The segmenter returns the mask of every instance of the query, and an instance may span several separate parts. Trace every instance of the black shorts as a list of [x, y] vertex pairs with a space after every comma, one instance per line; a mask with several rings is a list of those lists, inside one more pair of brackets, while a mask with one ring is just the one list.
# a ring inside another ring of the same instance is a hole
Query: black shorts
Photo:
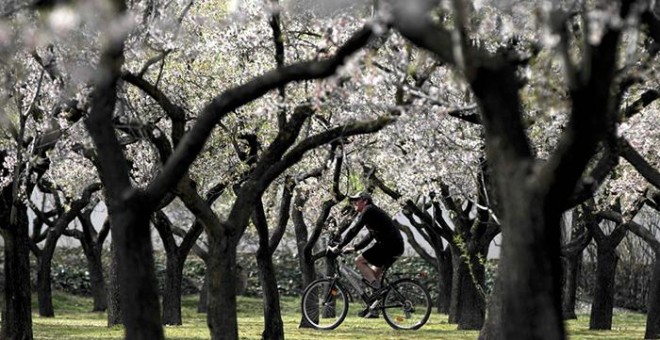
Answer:
[[386, 245], [381, 243], [377, 243], [362, 253], [362, 255], [367, 262], [372, 265], [379, 267], [388, 267], [392, 265], [395, 261], [403, 252], [403, 244]]

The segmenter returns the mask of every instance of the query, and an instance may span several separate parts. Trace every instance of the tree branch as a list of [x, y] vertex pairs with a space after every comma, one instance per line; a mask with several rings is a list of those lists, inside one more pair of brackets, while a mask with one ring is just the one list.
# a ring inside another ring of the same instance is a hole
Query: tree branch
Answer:
[[201, 150], [216, 124], [226, 115], [236, 109], [260, 97], [269, 91], [290, 82], [317, 79], [332, 75], [339, 66], [343, 65], [347, 58], [365, 46], [374, 35], [371, 27], [365, 27], [350, 38], [344, 45], [339, 48], [333, 57], [325, 60], [302, 62], [271, 71], [255, 78], [244, 84], [228, 90], [216, 97], [204, 107], [196, 123], [180, 142], [172, 156], [168, 160], [160, 174], [150, 183], [145, 191], [151, 202], [157, 202], [171, 188], [180, 180]]
[[659, 189], [660, 189], [660, 172], [657, 170], [642, 157], [624, 138], [620, 138], [621, 148], [621, 156], [632, 165], [638, 172], [643, 177], [652, 185]]

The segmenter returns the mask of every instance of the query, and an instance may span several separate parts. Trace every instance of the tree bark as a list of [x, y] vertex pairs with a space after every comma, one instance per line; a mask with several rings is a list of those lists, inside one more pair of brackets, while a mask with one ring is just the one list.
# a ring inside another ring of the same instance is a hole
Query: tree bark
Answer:
[[577, 282], [580, 265], [581, 264], [582, 252], [574, 256], [563, 256], [562, 261], [563, 265], [562, 270], [563, 287], [562, 292], [562, 312], [564, 320], [577, 319], [576, 313], [575, 313], [577, 289]]
[[117, 248], [114, 241], [111, 244], [111, 259], [109, 267], [109, 283], [107, 293], [107, 298], [108, 304], [107, 315], [108, 327], [112, 327], [119, 324], [123, 324], [122, 310], [120, 300], [120, 286], [118, 266], [118, 259]]
[[209, 235], [209, 257], [207, 271], [207, 276], [209, 284], [208, 305], [207, 322], [212, 340], [231, 339], [238, 339], [238, 327], [237, 323], [235, 274], [237, 270], [236, 261], [236, 244], [232, 244], [231, 240], [227, 235], [219, 239]]
[[647, 314], [647, 318], [645, 335], [645, 339], [660, 339], [660, 254], [656, 252], [656, 255], [650, 288], [649, 296], [647, 304], [648, 308]]
[[597, 254], [597, 263], [596, 282], [594, 282], [594, 289], [590, 320], [590, 330], [611, 330], [614, 304], [615, 282], [616, 266], [619, 259], [614, 247], [609, 247], [599, 243]]
[[103, 244], [110, 230], [110, 224], [107, 218], [103, 225], [101, 231], [97, 233], [91, 220], [92, 207], [88, 209], [78, 216], [80, 223], [81, 221], [83, 231], [75, 230], [65, 230], [64, 235], [76, 238], [80, 243], [86, 258], [87, 267], [90, 278], [90, 287], [93, 300], [93, 307], [92, 312], [104, 312], [108, 307], [108, 292], [106, 288], [105, 278], [102, 260], [102, 252]]
[[209, 283], [208, 268], [205, 273], [203, 281], [202, 286], [199, 293], [199, 299], [197, 307], [197, 312], [200, 313], [207, 313], [208, 311], [208, 301], [209, 287]]
[[52, 300], [51, 281], [52, 283], [51, 272], [52, 254], [42, 253], [38, 258], [37, 284], [38, 308], [40, 317], [54, 317], [54, 310]]
[[[296, 197], [292, 209], [291, 215], [294, 227], [299, 264], [301, 271], [302, 287], [304, 289], [312, 282], [316, 279], [316, 271], [314, 265], [314, 260], [312, 256], [313, 245], [309, 243], [308, 239], [309, 235], [308, 228], [303, 217], [302, 208], [306, 201], [303, 195], [299, 193]], [[301, 328], [312, 328], [312, 326], [306, 319], [301, 317], [301, 320], [298, 327]]]
[[[252, 219], [253, 223], [256, 227], [259, 239], [259, 247], [257, 251], [257, 262], [259, 270], [259, 275], [263, 290], [264, 316], [264, 330], [262, 334], [262, 339], [284, 340], [284, 329], [281, 314], [278, 285], [272, 258], [272, 254], [279, 242], [273, 245], [271, 250], [267, 218], [261, 199], [259, 200], [255, 208]], [[288, 208], [285, 215], [288, 220]], [[284, 218], [280, 215], [280, 219]]]
[[278, 285], [272, 260], [272, 256], [267, 246], [267, 237], [266, 239], [266, 250], [260, 247], [257, 253], [257, 261], [259, 270], [259, 274], [263, 289], [264, 309], [264, 330], [262, 334], [262, 339], [284, 339], [284, 329], [281, 315]]
[[107, 300], [108, 294], [106, 287], [103, 269], [101, 250], [96, 246], [92, 246], [89, 250], [85, 251], [90, 279], [91, 292], [93, 300], [93, 312], [103, 312], [108, 308], [108, 304]]
[[461, 251], [452, 246], [453, 252], [452, 257], [455, 259], [453, 264], [454, 272], [452, 276], [452, 289], [450, 311], [450, 323], [454, 323], [458, 324], [458, 329], [469, 330], [481, 329], [484, 323], [486, 303], [483, 288], [485, 285], [485, 268], [480, 262], [476, 254], [461, 254]]
[[[2, 221], [7, 227], [2, 229], [2, 235], [4, 239], [5, 301], [3, 312], [2, 327], [0, 334], [0, 339], [12, 339], [29, 340], [33, 339], [31, 308], [29, 249], [28, 243], [29, 241], [27, 215], [27, 208], [22, 205], [14, 208], [18, 211], [19, 216], [16, 223], [10, 224], [8, 219]], [[7, 206], [6, 217], [10, 217], [8, 211], [12, 209]]]
[[127, 198], [122, 209], [113, 209], [112, 220], [112, 237], [117, 246], [118, 264], [118, 274], [120, 285], [120, 298], [123, 322], [126, 330], [126, 339], [164, 339], [163, 331], [160, 318], [160, 307], [151, 239], [150, 215], [144, 212], [153, 210], [143, 206], [143, 201], [138, 193], [134, 192], [134, 194]]
[[[518, 203], [502, 202], [510, 216], [506, 218], [506, 225], [512, 228], [507, 230], [503, 222], [503, 233], [500, 277], [502, 281], [503, 293], [503, 320], [506, 324], [504, 338], [516, 338], [516, 335], [529, 334], [528, 338], [541, 339], [561, 339], [565, 338], [560, 298], [561, 294], [559, 278], [561, 267], [559, 256], [559, 214], [553, 216], [548, 212], [542, 212], [538, 207], [543, 205], [540, 198], [516, 192], [513, 196], [519, 198], [511, 200]], [[529, 273], [524, 276], [519, 273]], [[528, 301], [532, 297], [534, 302]], [[533, 252], [528, 251], [533, 248]]]
[[437, 309], [439, 313], [449, 314], [450, 310], [452, 291], [453, 271], [454, 273], [453, 262], [453, 257], [450, 249], [445, 250], [439, 249], [435, 249], [436, 259], [436, 267], [438, 271], [437, 285], [438, 289], [438, 295], [436, 303]]
[[181, 306], [183, 267], [183, 263], [179, 262], [179, 257], [175, 254], [169, 254], [168, 252], [166, 264], [166, 274], [163, 294], [162, 295], [162, 309], [163, 307], [162, 322], [163, 325], [182, 325]]
[[494, 279], [494, 287], [487, 304], [487, 316], [482, 328], [479, 333], [478, 340], [493, 340], [504, 339], [502, 332], [503, 330], [501, 326], [502, 318], [502, 302], [501, 300], [502, 296], [500, 292], [501, 290], [501, 283], [499, 278], [497, 275]]

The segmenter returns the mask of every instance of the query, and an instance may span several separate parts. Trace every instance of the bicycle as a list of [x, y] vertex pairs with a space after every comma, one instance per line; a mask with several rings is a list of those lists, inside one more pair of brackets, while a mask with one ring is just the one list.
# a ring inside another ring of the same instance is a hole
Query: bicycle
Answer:
[[[321, 330], [332, 330], [339, 326], [347, 316], [350, 302], [353, 298], [350, 292], [342, 282], [347, 281], [369, 308], [369, 312], [378, 312], [383, 315], [385, 320], [393, 329], [402, 330], [415, 330], [421, 328], [429, 319], [431, 312], [431, 302], [430, 295], [426, 288], [417, 281], [411, 278], [403, 278], [390, 282], [386, 275], [389, 268], [385, 268], [381, 281], [381, 288], [376, 290], [355, 270], [344, 263], [345, 253], [336, 254], [326, 249], [325, 253], [317, 258], [327, 257], [334, 267], [334, 275], [316, 280], [307, 286], [302, 295], [301, 307], [303, 317], [313, 328]], [[372, 293], [368, 293], [362, 285], [369, 287]]]

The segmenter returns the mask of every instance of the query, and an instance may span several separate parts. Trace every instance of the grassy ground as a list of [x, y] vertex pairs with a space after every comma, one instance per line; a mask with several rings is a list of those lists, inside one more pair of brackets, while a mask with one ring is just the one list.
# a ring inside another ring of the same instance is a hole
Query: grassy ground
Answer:
[[[372, 319], [366, 320], [351, 316], [334, 331], [317, 331], [297, 328], [300, 318], [298, 299], [286, 297], [282, 302], [282, 309], [286, 338], [296, 340], [319, 338], [328, 339], [409, 339], [413, 337], [417, 339], [476, 339], [477, 331], [457, 331], [455, 325], [446, 324], [447, 316], [434, 313], [427, 324], [421, 330], [410, 332], [392, 330], [382, 319]], [[35, 339], [122, 339], [123, 331], [121, 327], [107, 328], [105, 313], [87, 313], [91, 308], [91, 300], [56, 293], [54, 302], [57, 316], [53, 318], [44, 318], [34, 315], [34, 331]], [[614, 318], [612, 331], [588, 331], [588, 315], [580, 315], [578, 320], [568, 322], [568, 328], [571, 339], [643, 339], [645, 322], [645, 315], [634, 313], [617, 313]], [[209, 335], [204, 315], [196, 313], [196, 297], [184, 297], [183, 326], [165, 328], [166, 338], [171, 339], [208, 339]], [[241, 339], [261, 339], [260, 335], [263, 329], [263, 318], [261, 314], [261, 301], [256, 298], [246, 298], [240, 297], [238, 302], [239, 308], [239, 330]], [[349, 312], [352, 316], [359, 310], [357, 305], [352, 305]]]

